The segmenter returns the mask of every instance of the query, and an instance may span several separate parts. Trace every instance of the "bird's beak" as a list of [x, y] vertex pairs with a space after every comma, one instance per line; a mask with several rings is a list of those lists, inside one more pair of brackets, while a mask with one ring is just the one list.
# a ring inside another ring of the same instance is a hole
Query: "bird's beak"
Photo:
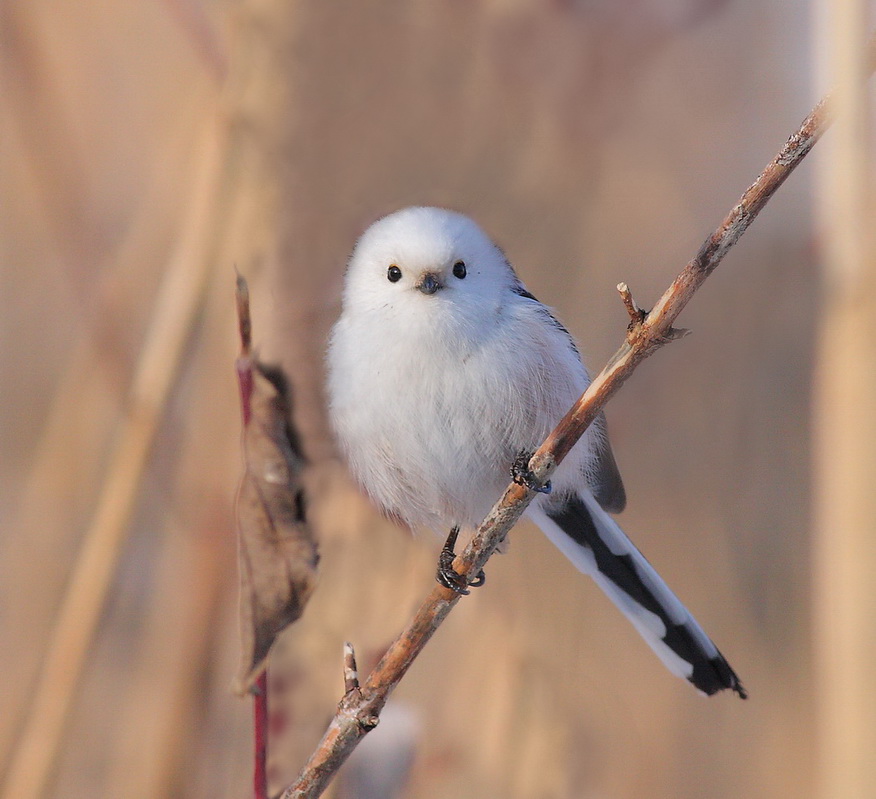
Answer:
[[444, 286], [436, 274], [429, 272], [425, 272], [417, 283], [416, 288], [425, 294], [430, 295], [435, 293]]

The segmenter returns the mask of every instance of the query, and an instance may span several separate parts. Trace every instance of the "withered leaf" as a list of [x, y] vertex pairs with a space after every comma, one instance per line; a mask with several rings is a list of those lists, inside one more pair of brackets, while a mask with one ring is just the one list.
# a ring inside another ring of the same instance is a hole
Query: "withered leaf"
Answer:
[[305, 513], [305, 499], [301, 478], [305, 462], [291, 421], [290, 394], [287, 381], [279, 369], [267, 367], [244, 355], [238, 363], [245, 422], [243, 435], [244, 471], [237, 502], [240, 579], [241, 663], [236, 686], [240, 694], [250, 689], [263, 669], [269, 651], [277, 635], [288, 625], [300, 617], [316, 583], [318, 555], [317, 546]]

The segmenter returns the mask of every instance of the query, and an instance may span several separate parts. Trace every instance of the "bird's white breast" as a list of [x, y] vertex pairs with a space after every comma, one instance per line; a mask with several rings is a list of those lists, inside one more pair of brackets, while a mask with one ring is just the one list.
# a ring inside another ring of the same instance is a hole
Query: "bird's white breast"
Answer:
[[[355, 478], [384, 511], [413, 526], [426, 525], [439, 530], [457, 524], [471, 528], [485, 516], [509, 481], [509, 467], [520, 450], [534, 450], [586, 385], [587, 375], [562, 332], [534, 317], [527, 301], [483, 309], [489, 318], [462, 318], [440, 305], [444, 297], [421, 297], [424, 302], [368, 313], [344, 313], [335, 328], [329, 350], [329, 387], [331, 420]], [[586, 448], [575, 448], [584, 455], [570, 460], [566, 472], [579, 484]]]

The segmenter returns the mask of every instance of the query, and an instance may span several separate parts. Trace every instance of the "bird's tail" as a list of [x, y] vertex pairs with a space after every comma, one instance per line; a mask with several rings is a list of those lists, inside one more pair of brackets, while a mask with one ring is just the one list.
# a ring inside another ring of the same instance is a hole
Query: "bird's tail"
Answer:
[[736, 673], [690, 613], [616, 523], [590, 494], [583, 493], [560, 504], [542, 503], [530, 505], [530, 515], [547, 536], [579, 570], [589, 575], [628, 618], [671, 672], [686, 679], [707, 696], [728, 688], [747, 699], [747, 694]]

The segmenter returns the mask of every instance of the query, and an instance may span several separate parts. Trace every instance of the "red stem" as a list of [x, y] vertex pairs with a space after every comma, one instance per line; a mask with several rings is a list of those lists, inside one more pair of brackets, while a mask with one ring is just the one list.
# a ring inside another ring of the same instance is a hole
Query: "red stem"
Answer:
[[268, 698], [267, 673], [265, 669], [259, 677], [255, 687], [254, 700], [254, 733], [255, 749], [253, 785], [255, 799], [268, 799], [267, 786], [267, 772], [266, 768], [267, 760], [268, 726]]
[[253, 362], [248, 356], [243, 355], [235, 361], [241, 404], [241, 415], [244, 428], [249, 424], [251, 417], [251, 404], [253, 389]]
[[[247, 283], [242, 276], [238, 274], [235, 294], [241, 343], [241, 354], [235, 363], [240, 395], [242, 422], [245, 429], [250, 422], [252, 411], [252, 396], [254, 384], [253, 370], [254, 364], [250, 356], [251, 348], [251, 324]], [[268, 704], [268, 691], [267, 670], [264, 669], [256, 682], [254, 696], [254, 768], [253, 777], [254, 799], [268, 799], [267, 786]]]

